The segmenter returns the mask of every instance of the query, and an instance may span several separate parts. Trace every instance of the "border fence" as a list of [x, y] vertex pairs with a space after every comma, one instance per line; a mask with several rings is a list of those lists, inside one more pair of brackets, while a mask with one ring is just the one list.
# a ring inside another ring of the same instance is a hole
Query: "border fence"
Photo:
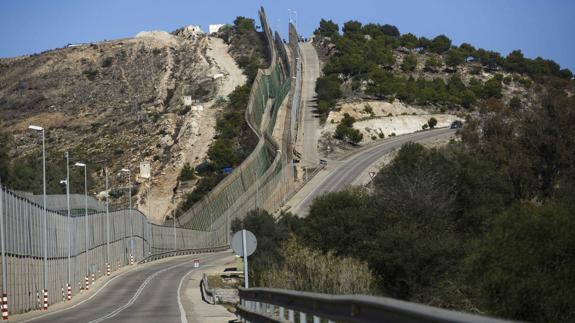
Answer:
[[[122, 210], [110, 212], [99, 212], [84, 216], [69, 217], [58, 212], [50, 210], [46, 212], [46, 243], [44, 243], [44, 207], [20, 196], [4, 187], [0, 187], [0, 227], [2, 250], [2, 289], [7, 299], [10, 313], [19, 313], [46, 307], [51, 304], [68, 299], [68, 293], [75, 295], [90, 288], [94, 280], [120, 268], [145, 258], [175, 250], [204, 249], [227, 245], [227, 233], [224, 226], [218, 231], [209, 232], [151, 224], [143, 214], [136, 210]], [[44, 299], [44, 289], [47, 289], [47, 299]], [[44, 250], [46, 246], [46, 260], [44, 265]]]
[[[290, 61], [282, 40], [278, 33], [273, 36], [262, 7], [259, 13], [263, 32], [266, 38], [271, 59], [270, 66], [264, 70], [260, 69], [253, 83], [245, 116], [249, 126], [259, 139], [258, 143], [253, 151], [242, 164], [216, 186], [213, 190], [177, 219], [183, 227], [201, 230], [218, 230], [222, 227], [229, 228], [231, 219], [245, 217], [248, 212], [255, 209], [263, 209], [273, 212], [281, 206], [294, 187], [294, 172], [291, 163], [291, 112], [285, 113], [285, 120], [277, 120], [281, 108], [287, 109], [292, 106], [287, 99], [291, 86], [292, 71], [289, 65]], [[285, 139], [277, 141], [274, 137], [274, 129], [283, 129], [286, 124], [288, 128], [280, 132]]]
[[[73, 212], [72, 217], [61, 212], [66, 196], [52, 196], [45, 207], [36, 197], [10, 190], [0, 185], [0, 216], [1, 266], [3, 299], [0, 305], [3, 314], [24, 312], [47, 307], [89, 289], [96, 279], [137, 261], [147, 261], [175, 255], [218, 250], [229, 245], [230, 220], [244, 217], [249, 211], [261, 208], [272, 212], [278, 209], [294, 189], [294, 171], [292, 163], [291, 98], [288, 94], [293, 89], [290, 59], [279, 34], [273, 35], [262, 7], [259, 14], [271, 59], [268, 69], [259, 70], [252, 87], [245, 117], [248, 124], [259, 140], [254, 150], [243, 163], [189, 210], [177, 219], [167, 221], [162, 225], [151, 224], [142, 213], [133, 209], [108, 212], [96, 203], [89, 203], [90, 212]], [[72, 205], [81, 205], [79, 196], [71, 196]]]

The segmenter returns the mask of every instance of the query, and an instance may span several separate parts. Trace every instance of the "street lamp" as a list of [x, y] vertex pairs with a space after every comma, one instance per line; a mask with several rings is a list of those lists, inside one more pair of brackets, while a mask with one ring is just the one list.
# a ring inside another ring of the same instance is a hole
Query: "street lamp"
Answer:
[[129, 199], [129, 206], [130, 226], [130, 259], [132, 259], [133, 255], [133, 247], [132, 243], [133, 235], [133, 224], [131, 220], [132, 208], [132, 192], [131, 187], [132, 189], [131, 176], [131, 170], [128, 168], [122, 168], [120, 171], [128, 174], [128, 179]]
[[85, 183], [85, 220], [84, 218], [85, 226], [85, 249], [86, 271], [86, 276], [85, 278], [87, 282], [89, 278], [89, 271], [88, 250], [88, 218], [87, 197], [87, 167], [85, 163], [77, 162], [76, 162], [74, 166], [79, 167], [84, 167]]
[[43, 242], [44, 246], [43, 251], [43, 279], [44, 291], [43, 289], [44, 302], [43, 306], [44, 310], [48, 310], [47, 293], [48, 293], [47, 286], [47, 228], [46, 189], [46, 174], [45, 141], [45, 130], [43, 127], [32, 125], [28, 127], [29, 130], [38, 131], [42, 131], [42, 145], [43, 167], [43, 230]]
[[[68, 253], [67, 274], [68, 279], [67, 286], [67, 291], [70, 291], [71, 283], [71, 230], [72, 232], [71, 225], [71, 212], [70, 207], [69, 172], [69, 154], [66, 150], [65, 154], [66, 162], [66, 168], [67, 172], [66, 179], [60, 181], [60, 184], [65, 184], [66, 186], [67, 209], [68, 223]], [[70, 296], [69, 293], [67, 299], [70, 300]]]

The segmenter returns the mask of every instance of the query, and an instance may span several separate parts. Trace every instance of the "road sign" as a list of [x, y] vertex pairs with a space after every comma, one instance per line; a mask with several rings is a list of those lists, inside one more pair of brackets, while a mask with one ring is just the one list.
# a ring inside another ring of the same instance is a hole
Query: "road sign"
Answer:
[[250, 231], [243, 229], [243, 230], [236, 232], [233, 237], [231, 242], [232, 248], [237, 255], [243, 256], [244, 262], [244, 288], [249, 288], [249, 281], [248, 260], [248, 256], [252, 254], [256, 249], [257, 245], [257, 241], [255, 236]]
[[[231, 244], [234, 253], [240, 256], [244, 256], [243, 252], [242, 235], [242, 231], [239, 231], [234, 234]], [[254, 234], [247, 230], [245, 230], [246, 234], [245, 233], [246, 243], [246, 250], [247, 256], [251, 255], [256, 250], [257, 244], [257, 240]]]

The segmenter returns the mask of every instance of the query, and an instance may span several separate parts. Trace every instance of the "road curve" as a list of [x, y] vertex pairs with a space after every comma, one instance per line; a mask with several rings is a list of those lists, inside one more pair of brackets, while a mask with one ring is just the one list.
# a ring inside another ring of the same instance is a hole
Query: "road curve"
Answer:
[[365, 150], [352, 155], [340, 162], [331, 169], [329, 168], [321, 172], [330, 172], [326, 175], [318, 174], [321, 180], [315, 181], [311, 181], [306, 185], [312, 185], [312, 188], [303, 188], [304, 195], [296, 194], [288, 204], [291, 205], [291, 212], [300, 216], [304, 216], [308, 214], [310, 205], [315, 198], [326, 193], [339, 191], [350, 185], [357, 178], [379, 159], [385, 155], [400, 147], [407, 142], [423, 142], [437, 137], [455, 133], [455, 129], [436, 129], [390, 138], [384, 141], [379, 144]]
[[198, 259], [201, 266], [198, 270], [223, 257], [229, 256], [229, 251], [216, 253], [184, 256], [148, 264], [128, 272], [111, 281], [91, 298], [70, 308], [46, 314], [24, 321], [25, 322], [88, 322], [92, 323], [105, 322], [187, 322], [185, 314], [182, 316], [179, 296], [180, 280], [193, 269], [193, 260]]

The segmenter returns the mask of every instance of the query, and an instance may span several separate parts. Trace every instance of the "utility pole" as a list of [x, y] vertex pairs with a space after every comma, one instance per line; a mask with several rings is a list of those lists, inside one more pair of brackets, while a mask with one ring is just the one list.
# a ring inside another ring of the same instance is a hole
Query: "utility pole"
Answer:
[[44, 287], [43, 292], [44, 302], [43, 306], [44, 310], [48, 310], [47, 294], [48, 296], [47, 284], [48, 286], [47, 269], [47, 254], [48, 250], [47, 245], [47, 217], [46, 184], [46, 164], [45, 141], [45, 128], [38, 126], [30, 125], [28, 129], [42, 132], [42, 142], [43, 176], [43, 283]]
[[67, 205], [68, 227], [68, 262], [67, 266], [68, 286], [66, 287], [70, 287], [72, 281], [71, 276], [71, 232], [72, 230], [71, 225], [71, 221], [70, 198], [70, 191], [69, 186], [70, 188], [69, 171], [69, 154], [67, 150], [65, 153], [67, 174], [66, 179], [66, 185]]
[[108, 168], [105, 168], [105, 172], [106, 194], [106, 237], [107, 241], [106, 260], [107, 266], [111, 265], [110, 264], [110, 255], [109, 257], [110, 251], [110, 229], [109, 208], [109, 201], [108, 172]]
[[88, 245], [88, 217], [87, 196], [88, 192], [87, 191], [87, 165], [84, 163], [80, 162], [76, 162], [75, 165], [77, 167], [84, 167], [85, 183], [84, 181], [85, 187], [85, 216], [84, 220], [85, 226], [85, 251], [86, 275], [85, 279], [88, 280], [90, 272], [89, 267], [89, 261], [88, 256], [89, 252]]

